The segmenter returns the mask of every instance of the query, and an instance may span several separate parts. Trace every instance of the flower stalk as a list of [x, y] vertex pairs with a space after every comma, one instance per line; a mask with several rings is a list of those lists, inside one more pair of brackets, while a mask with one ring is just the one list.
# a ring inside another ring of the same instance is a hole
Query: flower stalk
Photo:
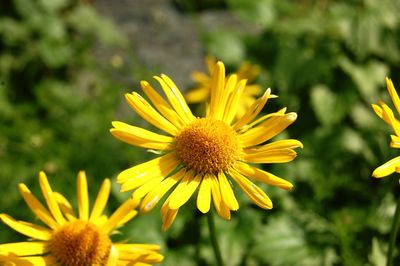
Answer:
[[210, 239], [213, 249], [217, 265], [219, 266], [223, 266], [224, 264], [222, 258], [221, 253], [218, 242], [217, 237], [214, 220], [212, 208], [207, 214], [207, 219], [210, 237]]
[[389, 247], [387, 255], [387, 266], [393, 266], [393, 255], [396, 244], [396, 241], [399, 227], [400, 217], [400, 193], [398, 196], [395, 213], [393, 219], [391, 231]]

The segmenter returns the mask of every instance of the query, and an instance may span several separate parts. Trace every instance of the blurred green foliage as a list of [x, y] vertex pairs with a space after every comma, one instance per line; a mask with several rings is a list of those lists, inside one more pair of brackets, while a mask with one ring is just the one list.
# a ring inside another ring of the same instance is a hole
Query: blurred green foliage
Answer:
[[[389, 147], [390, 129], [374, 115], [370, 105], [380, 99], [390, 102], [385, 87], [385, 76], [390, 76], [400, 89], [400, 17], [400, 0], [279, 1], [261, 0], [194, 1], [176, 0], [174, 5], [194, 18], [207, 10], [216, 9], [231, 13], [244, 23], [252, 25], [254, 31], [218, 27], [201, 29], [206, 53], [216, 55], [234, 69], [244, 60], [250, 60], [263, 68], [258, 82], [280, 97], [268, 103], [265, 112], [275, 111], [284, 106], [298, 113], [298, 121], [287, 130], [287, 137], [300, 139], [305, 147], [293, 163], [281, 165], [266, 165], [266, 169], [293, 182], [296, 188], [290, 192], [263, 186], [274, 202], [273, 211], [264, 211], [254, 207], [240, 190], [235, 191], [241, 206], [230, 222], [216, 219], [220, 243], [226, 265], [384, 265], [391, 220], [398, 191], [398, 178], [393, 176], [378, 181], [370, 177], [374, 169], [396, 155]], [[0, 2], [0, 185], [2, 189], [1, 210], [21, 219], [33, 220], [31, 215], [16, 190], [18, 182], [25, 182], [38, 195], [37, 177], [38, 170], [46, 170], [53, 187], [74, 200], [75, 194], [75, 176], [80, 169], [87, 170], [92, 198], [104, 177], [112, 177], [122, 169], [151, 157], [142, 150], [133, 148], [114, 140], [107, 132], [111, 121], [124, 115], [124, 121], [136, 119], [120, 107], [125, 82], [119, 76], [129, 77], [131, 66], [116, 69], [102, 51], [126, 50], [126, 40], [112, 23], [98, 14], [90, 5], [74, 0], [14, 0]], [[158, 210], [136, 218], [125, 229], [121, 239], [162, 244], [166, 265], [215, 265], [204, 217], [196, 213], [193, 201], [181, 210], [175, 223], [168, 232], [160, 232], [161, 219]], [[1, 225], [0, 243], [18, 241], [16, 233]], [[113, 196], [110, 203], [111, 209], [127, 195], [120, 195], [114, 181]]]

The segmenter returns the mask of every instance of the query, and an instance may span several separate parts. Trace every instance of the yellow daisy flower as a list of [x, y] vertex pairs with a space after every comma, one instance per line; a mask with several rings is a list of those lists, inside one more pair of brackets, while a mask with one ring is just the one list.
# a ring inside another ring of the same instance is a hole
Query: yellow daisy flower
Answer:
[[109, 237], [112, 232], [136, 216], [137, 212], [135, 208], [139, 203], [131, 199], [126, 201], [109, 217], [103, 214], [110, 193], [111, 185], [109, 178], [104, 180], [92, 209], [89, 215], [89, 201], [87, 179], [84, 172], [79, 172], [77, 180], [78, 202], [78, 216], [76, 216], [69, 201], [60, 193], [53, 191], [44, 172], [39, 173], [39, 182], [41, 190], [48, 207], [43, 206], [40, 202], [31, 192], [25, 184], [19, 184], [19, 191], [27, 204], [33, 212], [47, 227], [23, 221], [18, 221], [6, 214], [0, 214], [0, 220], [18, 232], [29, 237], [32, 241], [0, 244], [0, 262], [8, 262], [4, 265], [60, 265], [64, 266], [101, 265], [148, 265], [161, 262], [164, 257], [158, 253], [159, 246], [148, 244], [135, 244], [113, 243]]
[[[390, 126], [393, 128], [395, 135], [391, 135], [391, 140], [390, 147], [395, 148], [400, 148], [400, 121], [395, 117], [393, 112], [391, 108], [386, 104], [382, 101], [379, 101], [378, 104], [372, 104], [372, 108], [378, 116]], [[384, 164], [375, 169], [372, 175], [377, 178], [384, 177], [396, 172], [400, 173], [400, 155], [390, 160]], [[386, 77], [386, 83], [389, 94], [396, 109], [400, 115], [400, 100], [398, 95], [395, 89], [392, 80]]]
[[133, 198], [142, 199], [140, 210], [145, 213], [150, 211], [163, 196], [176, 185], [172, 192], [162, 206], [163, 227], [164, 231], [171, 225], [180, 207], [185, 204], [198, 187], [197, 208], [203, 213], [208, 213], [212, 199], [219, 216], [230, 220], [230, 210], [238, 210], [239, 206], [231, 186], [231, 180], [235, 181], [253, 202], [264, 209], [272, 209], [272, 203], [268, 196], [255, 184], [250, 179], [287, 189], [293, 188], [291, 183], [272, 174], [257, 168], [252, 163], [283, 163], [291, 161], [296, 157], [296, 152], [292, 149], [303, 146], [300, 141], [292, 139], [276, 141], [268, 144], [264, 143], [281, 132], [297, 119], [296, 113], [287, 113], [285, 109], [255, 119], [266, 103], [268, 99], [274, 97], [269, 89], [257, 100], [252, 105], [240, 119], [233, 123], [247, 80], [238, 80], [236, 75], [231, 75], [226, 81], [224, 63], [218, 62], [214, 68], [211, 86], [211, 95], [208, 114], [202, 118], [196, 118], [192, 113], [182, 95], [171, 79], [164, 74], [154, 77], [160, 84], [169, 102], [157, 93], [147, 81], [141, 81], [141, 87], [156, 109], [137, 93], [126, 94], [126, 99], [130, 106], [144, 119], [170, 135], [163, 135], [118, 121], [112, 123], [113, 127], [110, 131], [117, 138], [132, 145], [161, 151], [164, 155], [152, 160], [125, 170], [118, 175], [117, 182], [122, 183], [121, 192], [134, 190]]
[[[239, 118], [244, 115], [247, 110], [255, 100], [261, 91], [261, 86], [254, 84], [249, 84], [260, 74], [260, 68], [258, 65], [254, 65], [249, 62], [243, 62], [236, 73], [238, 80], [247, 79], [247, 83], [243, 92], [241, 100], [239, 104], [238, 109], [236, 114], [236, 118]], [[210, 93], [211, 75], [212, 75], [214, 66], [216, 62], [216, 58], [212, 56], [207, 56], [205, 60], [206, 66], [207, 66], [208, 74], [206, 73], [195, 71], [192, 74], [192, 79], [197, 83], [197, 87], [190, 91], [185, 95], [185, 98], [188, 103], [199, 103], [208, 101], [210, 97]]]

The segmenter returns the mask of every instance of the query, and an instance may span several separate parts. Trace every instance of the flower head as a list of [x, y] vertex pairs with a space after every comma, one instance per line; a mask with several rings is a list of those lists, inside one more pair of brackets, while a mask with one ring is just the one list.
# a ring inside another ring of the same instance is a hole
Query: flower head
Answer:
[[[372, 107], [376, 114], [393, 129], [395, 135], [391, 135], [391, 140], [390, 147], [395, 148], [400, 148], [400, 121], [395, 117], [393, 112], [391, 108], [387, 104], [382, 101], [379, 101], [378, 104], [372, 104]], [[399, 156], [392, 159], [375, 169], [372, 175], [377, 178], [385, 177], [395, 172], [400, 172], [400, 156]], [[400, 100], [398, 95], [390, 78], [386, 78], [387, 89], [394, 105], [398, 113], [400, 114]]]
[[[246, 85], [242, 93], [241, 101], [240, 102], [236, 113], [236, 117], [239, 118], [244, 115], [247, 110], [255, 100], [261, 91], [261, 86], [255, 84], [251, 84], [252, 81], [257, 78], [260, 72], [260, 68], [258, 65], [254, 65], [246, 61], [241, 64], [236, 74], [238, 80], [246, 79], [247, 81]], [[208, 56], [204, 59], [207, 67], [208, 73], [206, 73], [195, 71], [192, 74], [192, 78], [196, 83], [196, 87], [185, 95], [185, 98], [188, 103], [199, 103], [208, 101], [210, 97], [211, 93], [210, 91], [211, 77], [214, 67], [216, 63], [216, 58], [212, 56]]]
[[117, 228], [123, 225], [137, 215], [135, 208], [139, 203], [131, 199], [127, 200], [109, 217], [103, 214], [109, 195], [111, 187], [109, 178], [104, 180], [92, 209], [89, 215], [89, 201], [87, 179], [84, 172], [80, 172], [77, 179], [78, 201], [78, 215], [76, 216], [70, 203], [62, 194], [53, 191], [44, 172], [40, 172], [39, 177], [39, 183], [44, 198], [47, 204], [47, 208], [34, 196], [25, 184], [19, 184], [19, 190], [26, 203], [34, 213], [46, 226], [38, 225], [22, 221], [18, 221], [6, 214], [0, 214], [1, 221], [16, 231], [29, 237], [32, 241], [4, 244], [0, 244], [0, 262], [7, 262], [11, 265], [53, 265], [71, 266], [92, 265], [135, 265], [139, 263], [146, 265], [162, 261], [163, 256], [158, 253], [159, 245], [113, 243], [109, 236]]
[[257, 100], [253, 103], [244, 115], [233, 123], [247, 80], [238, 80], [237, 75], [231, 75], [226, 80], [224, 64], [219, 61], [214, 67], [211, 85], [211, 95], [207, 116], [198, 119], [193, 115], [179, 90], [170, 78], [165, 75], [155, 77], [166, 95], [168, 102], [154, 90], [148, 82], [142, 80], [141, 87], [152, 103], [154, 107], [137, 93], [126, 94], [126, 100], [139, 115], [153, 125], [169, 134], [163, 135], [121, 122], [113, 122], [112, 134], [119, 139], [132, 145], [162, 151], [163, 155], [152, 160], [125, 170], [118, 175], [117, 181], [122, 184], [121, 191], [135, 190], [132, 198], [142, 199], [140, 210], [148, 213], [168, 191], [172, 190], [161, 209], [163, 218], [163, 229], [167, 229], [175, 218], [180, 207], [185, 204], [196, 190], [198, 190], [197, 207], [202, 213], [208, 213], [212, 200], [219, 215], [226, 219], [230, 219], [230, 212], [238, 210], [239, 206], [230, 182], [234, 180], [253, 202], [264, 209], [272, 209], [272, 203], [268, 196], [250, 180], [254, 180], [286, 189], [292, 189], [291, 183], [256, 167], [252, 163], [283, 163], [291, 161], [297, 156], [293, 148], [302, 147], [302, 143], [294, 139], [280, 140], [266, 144], [264, 143], [277, 135], [297, 119], [296, 113], [286, 113], [286, 108], [255, 119], [269, 99], [274, 97], [269, 89]]

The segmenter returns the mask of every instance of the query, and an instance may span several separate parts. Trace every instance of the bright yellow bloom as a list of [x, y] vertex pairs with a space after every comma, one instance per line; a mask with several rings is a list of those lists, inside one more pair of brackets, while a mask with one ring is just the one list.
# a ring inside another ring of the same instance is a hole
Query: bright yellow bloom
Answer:
[[[395, 148], [400, 148], [400, 121], [395, 117], [393, 112], [391, 108], [386, 104], [382, 101], [379, 101], [378, 104], [372, 104], [372, 108], [378, 116], [390, 126], [393, 128], [395, 135], [391, 135], [391, 140], [390, 147]], [[385, 177], [395, 172], [400, 173], [400, 155], [390, 160], [384, 164], [375, 169], [372, 175], [377, 178]], [[389, 78], [386, 78], [386, 82], [388, 91], [394, 105], [398, 113], [400, 114], [400, 100], [392, 82]]]
[[253, 202], [264, 209], [272, 209], [272, 203], [268, 196], [257, 186], [250, 179], [288, 189], [293, 188], [291, 183], [272, 174], [257, 168], [252, 163], [283, 163], [291, 161], [297, 156], [293, 148], [302, 147], [301, 142], [293, 139], [276, 141], [265, 145], [265, 142], [277, 135], [297, 119], [296, 113], [286, 113], [286, 108], [274, 113], [255, 119], [269, 98], [274, 98], [269, 89], [248, 109], [245, 115], [233, 123], [247, 80], [238, 80], [236, 75], [231, 75], [226, 81], [224, 63], [218, 62], [214, 68], [211, 86], [211, 94], [208, 113], [204, 118], [196, 118], [192, 113], [182, 95], [171, 79], [165, 75], [154, 77], [160, 84], [169, 102], [157, 93], [147, 81], [141, 81], [141, 87], [156, 109], [137, 93], [126, 94], [126, 99], [130, 106], [145, 120], [169, 134], [163, 135], [121, 122], [114, 121], [111, 133], [117, 138], [132, 145], [160, 151], [165, 154], [152, 160], [125, 170], [118, 175], [117, 181], [122, 184], [121, 191], [135, 190], [132, 197], [142, 199], [140, 210], [148, 213], [168, 191], [174, 189], [162, 206], [163, 226], [164, 231], [172, 224], [180, 207], [186, 203], [198, 188], [197, 207], [203, 214], [209, 211], [212, 199], [219, 216], [230, 220], [230, 210], [238, 210], [239, 206], [231, 186], [231, 180], [235, 181]]
[[44, 172], [40, 172], [39, 177], [40, 187], [48, 208], [41, 204], [39, 200], [34, 196], [25, 184], [19, 184], [19, 190], [26, 203], [34, 213], [47, 227], [22, 221], [18, 221], [6, 214], [0, 214], [1, 221], [20, 233], [29, 237], [32, 241], [4, 244], [0, 244], [0, 262], [8, 262], [4, 265], [58, 265], [62, 266], [103, 265], [109, 266], [114, 265], [148, 265], [161, 262], [164, 257], [157, 252], [160, 246], [147, 244], [133, 244], [113, 243], [109, 236], [115, 229], [122, 226], [137, 214], [135, 207], [139, 204], [132, 199], [126, 201], [109, 217], [103, 214], [110, 193], [111, 185], [109, 178], [104, 180], [92, 209], [89, 215], [89, 201], [87, 179], [84, 172], [80, 172], [77, 179], [78, 201], [78, 216], [76, 216], [69, 201], [60, 193], [53, 191]]
[[[238, 80], [247, 79], [247, 83], [242, 93], [242, 97], [237, 110], [236, 117], [237, 119], [244, 115], [248, 108], [252, 105], [256, 98], [261, 92], [261, 86], [254, 84], [249, 84], [260, 74], [260, 68], [258, 65], [254, 65], [249, 62], [243, 62], [240, 66], [236, 74]], [[190, 91], [185, 95], [186, 101], [189, 103], [199, 103], [208, 101], [210, 97], [211, 86], [211, 75], [212, 75], [214, 66], [216, 62], [216, 58], [212, 56], [207, 56], [205, 60], [208, 72], [208, 74], [206, 73], [195, 71], [192, 74], [192, 79], [197, 83], [197, 87]]]

